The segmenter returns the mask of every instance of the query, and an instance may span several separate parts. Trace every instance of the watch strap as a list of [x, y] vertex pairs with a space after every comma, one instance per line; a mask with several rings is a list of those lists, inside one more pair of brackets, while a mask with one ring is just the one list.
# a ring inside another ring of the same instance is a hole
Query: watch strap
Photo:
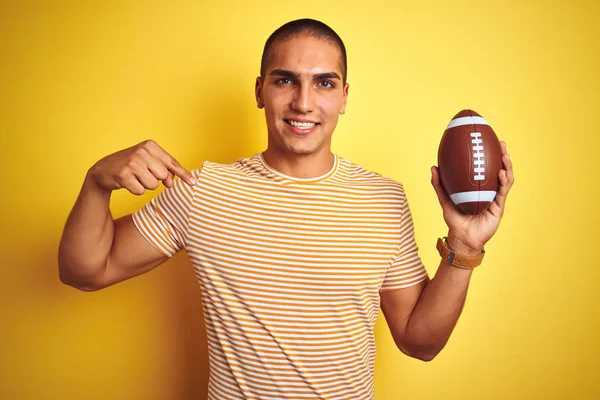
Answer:
[[457, 253], [448, 246], [447, 240], [447, 236], [443, 238], [438, 238], [436, 247], [440, 255], [447, 263], [459, 268], [468, 269], [472, 269], [480, 265], [485, 254], [484, 248], [479, 255], [475, 256], [468, 256]]

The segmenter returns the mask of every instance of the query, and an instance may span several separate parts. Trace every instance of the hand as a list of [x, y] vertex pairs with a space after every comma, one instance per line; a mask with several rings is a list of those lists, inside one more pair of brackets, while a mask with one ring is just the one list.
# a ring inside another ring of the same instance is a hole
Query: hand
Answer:
[[88, 174], [100, 188], [110, 191], [124, 188], [136, 195], [142, 195], [146, 189], [154, 190], [158, 188], [160, 179], [167, 188], [172, 188], [174, 176], [178, 176], [191, 186], [195, 185], [196, 181], [192, 174], [184, 168], [170, 155], [152, 140], [148, 140], [105, 157], [96, 163], [90, 170]]
[[456, 207], [443, 188], [440, 181], [438, 167], [432, 166], [432, 177], [431, 181], [443, 210], [444, 220], [449, 228], [448, 239], [449, 246], [459, 253], [467, 255], [476, 255], [480, 253], [485, 244], [496, 232], [504, 212], [506, 197], [514, 182], [512, 163], [506, 149], [506, 143], [501, 140], [502, 158], [504, 169], [499, 170], [499, 178], [500, 184], [498, 192], [494, 200], [485, 212], [476, 216], [465, 214]]

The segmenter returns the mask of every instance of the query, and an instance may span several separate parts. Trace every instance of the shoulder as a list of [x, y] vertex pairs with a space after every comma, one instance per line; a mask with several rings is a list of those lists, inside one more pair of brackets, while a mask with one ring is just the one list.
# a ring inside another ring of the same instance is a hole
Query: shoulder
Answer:
[[240, 158], [231, 163], [220, 163], [212, 161], [204, 161], [198, 170], [198, 174], [202, 177], [207, 175], [238, 176], [236, 177], [247, 176], [252, 176], [257, 174], [261, 170], [262, 166], [257, 154], [251, 157]]
[[403, 184], [393, 179], [374, 171], [370, 170], [343, 157], [339, 157], [340, 163], [338, 174], [338, 178], [342, 182], [344, 182], [349, 185], [363, 188], [366, 190], [372, 190], [382, 194], [387, 193], [397, 196], [402, 199], [405, 197]]

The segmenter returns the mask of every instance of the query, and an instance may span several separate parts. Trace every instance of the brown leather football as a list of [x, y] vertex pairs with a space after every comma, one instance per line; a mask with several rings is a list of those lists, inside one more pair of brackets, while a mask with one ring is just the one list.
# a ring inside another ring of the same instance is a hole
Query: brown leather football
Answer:
[[438, 166], [442, 185], [456, 206], [466, 214], [479, 215], [487, 209], [496, 196], [499, 186], [498, 172], [503, 168], [502, 161], [502, 153], [499, 140], [488, 122], [475, 111], [466, 109], [459, 112], [449, 123], [442, 137], [438, 152]]

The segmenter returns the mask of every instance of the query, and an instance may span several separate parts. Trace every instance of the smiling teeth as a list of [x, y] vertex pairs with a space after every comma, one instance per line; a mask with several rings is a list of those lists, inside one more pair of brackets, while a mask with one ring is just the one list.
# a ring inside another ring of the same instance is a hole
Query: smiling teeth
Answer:
[[290, 120], [289, 123], [294, 126], [296, 127], [303, 128], [311, 128], [315, 126], [317, 124], [313, 122], [298, 122]]

